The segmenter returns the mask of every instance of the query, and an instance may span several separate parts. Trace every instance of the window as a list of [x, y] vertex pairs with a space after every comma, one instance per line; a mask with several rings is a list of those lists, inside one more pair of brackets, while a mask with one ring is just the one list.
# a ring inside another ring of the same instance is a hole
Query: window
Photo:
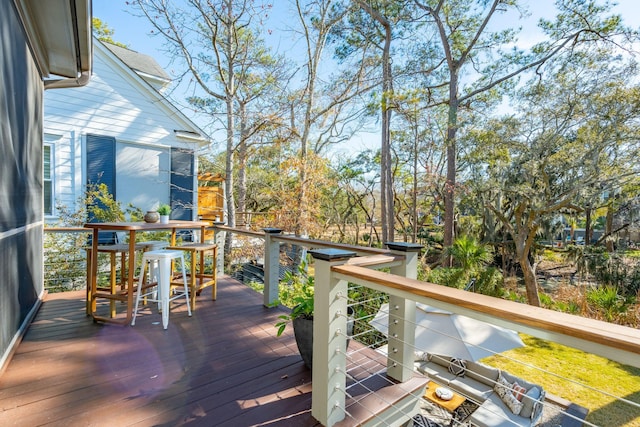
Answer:
[[43, 165], [44, 177], [43, 181], [44, 203], [44, 215], [53, 215], [54, 200], [53, 187], [53, 175], [52, 171], [53, 167], [52, 162], [52, 146], [45, 143], [43, 153]]

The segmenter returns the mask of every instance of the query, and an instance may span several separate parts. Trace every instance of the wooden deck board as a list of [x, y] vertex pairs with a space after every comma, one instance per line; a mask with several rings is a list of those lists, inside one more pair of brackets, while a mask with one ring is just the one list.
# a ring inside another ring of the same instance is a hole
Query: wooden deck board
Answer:
[[[0, 425], [28, 426], [41, 425], [107, 426], [214, 425], [290, 425], [291, 417], [297, 417], [296, 425], [317, 425], [310, 414], [310, 372], [304, 366], [297, 352], [291, 328], [278, 339], [274, 325], [282, 310], [263, 308], [261, 295], [229, 278], [219, 280], [217, 300], [212, 302], [208, 288], [197, 299], [197, 307], [192, 317], [188, 318], [184, 304], [176, 303], [172, 307], [168, 329], [163, 331], [158, 313], [147, 308], [132, 327], [94, 323], [84, 312], [84, 291], [48, 295], [37, 316], [0, 379]], [[118, 311], [121, 316], [124, 308], [119, 302]]]
[[[177, 426], [181, 425], [237, 427], [248, 426], [292, 426], [309, 427], [319, 425], [311, 415], [311, 372], [305, 368], [297, 350], [291, 327], [277, 338], [275, 324], [284, 309], [263, 307], [261, 295], [231, 278], [219, 279], [217, 300], [212, 302], [209, 287], [200, 294], [192, 317], [187, 316], [186, 307], [182, 302], [173, 303], [168, 330], [163, 330], [160, 316], [155, 309], [145, 308], [134, 327], [95, 323], [85, 313], [84, 291], [48, 295], [39, 312], [0, 379], [0, 426]], [[383, 370], [386, 359], [376, 352], [366, 349], [352, 354], [357, 368], [349, 371], [359, 379]], [[364, 398], [367, 392], [356, 387], [350, 389], [356, 400]], [[123, 315], [123, 305], [118, 303], [119, 316]], [[363, 347], [354, 341], [351, 349]], [[374, 379], [381, 386], [387, 381]], [[109, 309], [105, 301], [100, 309]]]

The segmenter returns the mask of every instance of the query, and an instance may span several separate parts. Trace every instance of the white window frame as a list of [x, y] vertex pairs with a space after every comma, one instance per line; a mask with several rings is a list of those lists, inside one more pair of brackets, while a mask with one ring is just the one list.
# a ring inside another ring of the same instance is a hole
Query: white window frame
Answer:
[[[55, 202], [55, 145], [52, 143], [44, 143], [43, 154], [43, 212], [45, 217], [54, 217], [56, 213]], [[46, 212], [47, 201], [45, 200], [45, 196], [46, 192], [44, 190], [45, 185], [48, 181], [50, 184], [51, 210], [50, 214]], [[48, 179], [45, 175], [45, 157], [44, 153], [47, 148], [49, 149], [49, 176]]]

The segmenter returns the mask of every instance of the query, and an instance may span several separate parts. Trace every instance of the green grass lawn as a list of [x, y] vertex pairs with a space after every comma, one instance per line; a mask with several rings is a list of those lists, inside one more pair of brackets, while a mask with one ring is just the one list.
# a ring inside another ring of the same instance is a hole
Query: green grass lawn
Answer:
[[571, 401], [589, 409], [588, 421], [596, 425], [605, 427], [640, 426], [640, 408], [624, 403], [616, 398], [622, 398], [640, 405], [640, 369], [615, 362], [571, 348], [529, 336], [522, 335], [525, 346], [482, 360], [486, 364], [500, 368], [544, 387], [547, 392]]

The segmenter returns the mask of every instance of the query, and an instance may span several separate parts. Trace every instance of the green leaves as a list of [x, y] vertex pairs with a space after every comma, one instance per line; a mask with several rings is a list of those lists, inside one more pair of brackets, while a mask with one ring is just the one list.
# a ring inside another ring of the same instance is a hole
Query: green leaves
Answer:
[[298, 317], [313, 318], [314, 306], [314, 277], [306, 273], [306, 263], [302, 263], [298, 269], [297, 274], [290, 272], [286, 272], [280, 284], [279, 295], [281, 300], [275, 304], [281, 304], [292, 309], [290, 314], [279, 316], [280, 321], [274, 325], [277, 329], [277, 335], [280, 336], [284, 331], [289, 322]]

